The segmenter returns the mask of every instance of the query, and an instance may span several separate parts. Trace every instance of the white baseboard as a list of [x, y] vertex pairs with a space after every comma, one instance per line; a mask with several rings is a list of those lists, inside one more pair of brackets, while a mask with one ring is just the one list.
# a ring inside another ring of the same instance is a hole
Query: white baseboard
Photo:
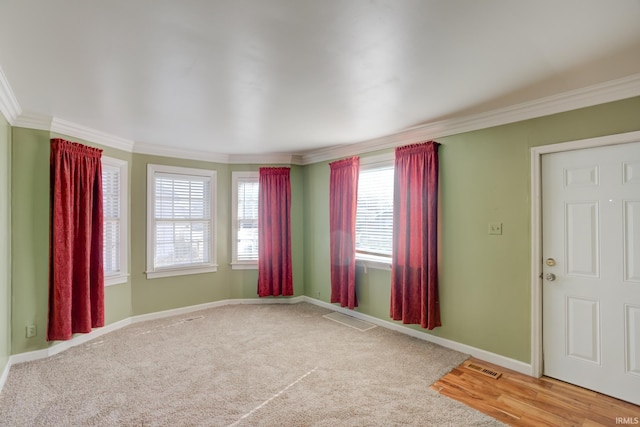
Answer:
[[60, 353], [68, 349], [85, 343], [101, 336], [119, 329], [130, 324], [131, 324], [131, 317], [108, 325], [103, 327], [94, 329], [90, 333], [76, 335], [71, 339], [67, 341], [59, 341], [54, 343], [48, 348], [11, 355], [9, 359], [9, 364], [12, 365], [40, 359], [52, 356]]
[[305, 301], [303, 296], [296, 297], [268, 298], [232, 299], [218, 301], [173, 309], [130, 317], [108, 325], [103, 327], [94, 329], [90, 332], [85, 334], [79, 334], [67, 341], [61, 341], [54, 343], [48, 348], [11, 355], [0, 378], [0, 391], [2, 390], [10, 369], [12, 365], [41, 359], [55, 355], [68, 349], [82, 344], [131, 324], [149, 320], [153, 320], [185, 314], [206, 309], [229, 305], [244, 304], [293, 304]]
[[512, 370], [526, 375], [533, 376], [533, 369], [531, 365], [526, 363], [487, 351], [454, 341], [429, 334], [424, 332], [409, 328], [401, 324], [382, 319], [353, 310], [351, 310], [313, 298], [305, 296], [304, 301], [318, 306], [343, 313], [364, 321], [423, 340], [431, 342], [472, 356], [477, 358]]
[[55, 355], [72, 347], [77, 346], [131, 324], [149, 320], [159, 319], [227, 305], [250, 304], [296, 304], [302, 302], [307, 302], [325, 308], [343, 313], [379, 326], [446, 347], [521, 373], [532, 376], [533, 372], [532, 366], [526, 363], [440, 337], [406, 327], [398, 323], [380, 319], [370, 315], [336, 306], [332, 304], [306, 296], [285, 298], [266, 298], [232, 299], [218, 301], [134, 316], [119, 321], [93, 330], [89, 333], [74, 336], [71, 340], [55, 343], [49, 348], [11, 355], [0, 377], [0, 392], [2, 391], [12, 365], [41, 359]]
[[305, 301], [303, 296], [296, 297], [272, 298], [228, 299], [179, 308], [139, 315], [130, 318], [132, 323], [163, 318], [173, 316], [180, 315], [202, 310], [229, 305], [248, 304], [293, 304]]

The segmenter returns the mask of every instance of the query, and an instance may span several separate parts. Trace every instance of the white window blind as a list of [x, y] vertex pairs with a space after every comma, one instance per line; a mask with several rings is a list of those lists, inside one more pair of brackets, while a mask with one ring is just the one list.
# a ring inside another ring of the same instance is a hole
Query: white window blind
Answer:
[[124, 160], [103, 156], [101, 157], [102, 168], [103, 220], [103, 266], [105, 286], [126, 283], [128, 279], [128, 227], [127, 223], [128, 217], [128, 163]]
[[386, 166], [365, 168], [360, 170], [359, 176], [356, 221], [356, 252], [363, 254], [390, 257], [392, 253], [393, 219], [393, 199], [394, 169], [392, 164]]
[[257, 177], [237, 177], [237, 192], [237, 261], [258, 261], [258, 196], [259, 182]]
[[215, 209], [216, 171], [208, 170], [149, 164], [147, 176], [147, 272], [147, 279], [210, 272], [214, 272], [218, 269], [215, 260]]
[[120, 274], [121, 270], [121, 215], [121, 189], [120, 168], [108, 165], [102, 165], [102, 172], [103, 212], [104, 217], [103, 230], [104, 246], [103, 250], [104, 276], [110, 276]]
[[155, 221], [155, 239], [154, 268], [181, 267], [209, 263], [210, 259], [211, 222], [210, 201], [210, 178], [205, 176], [191, 176], [163, 173], [155, 173], [155, 204], [154, 209]]

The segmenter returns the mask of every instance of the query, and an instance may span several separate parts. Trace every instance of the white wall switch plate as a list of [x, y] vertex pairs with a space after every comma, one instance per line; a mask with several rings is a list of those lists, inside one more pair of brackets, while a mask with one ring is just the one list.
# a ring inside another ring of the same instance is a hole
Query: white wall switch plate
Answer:
[[502, 235], [502, 223], [498, 222], [493, 222], [488, 224], [488, 234], [493, 235]]

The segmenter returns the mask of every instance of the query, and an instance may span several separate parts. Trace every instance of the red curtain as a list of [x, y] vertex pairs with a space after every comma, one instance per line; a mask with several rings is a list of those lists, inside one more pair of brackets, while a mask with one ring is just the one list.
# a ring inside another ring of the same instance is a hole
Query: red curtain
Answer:
[[438, 155], [438, 143], [431, 141], [397, 148], [395, 152], [394, 214], [391, 298], [390, 316], [395, 320], [401, 320], [406, 324], [418, 324], [430, 330], [441, 325], [438, 291], [437, 250]]
[[359, 167], [359, 157], [353, 157], [330, 163], [330, 249], [331, 271], [331, 303], [339, 303], [343, 307], [353, 309], [358, 306], [356, 293], [355, 262], [355, 232]]
[[281, 295], [286, 296], [293, 295], [290, 212], [291, 205], [290, 167], [259, 168], [259, 214], [258, 223], [259, 245], [258, 270], [258, 293], [260, 297]]
[[102, 150], [59, 139], [52, 139], [50, 157], [51, 215], [50, 224], [49, 296], [48, 340], [69, 340], [73, 333], [89, 333], [92, 328], [104, 326], [103, 223], [101, 155]]

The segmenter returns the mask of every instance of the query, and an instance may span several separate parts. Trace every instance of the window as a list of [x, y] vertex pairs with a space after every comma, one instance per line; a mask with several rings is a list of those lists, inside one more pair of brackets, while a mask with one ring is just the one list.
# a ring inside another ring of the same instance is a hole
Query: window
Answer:
[[215, 205], [216, 171], [153, 165], [148, 165], [147, 188], [148, 205], [147, 210], [148, 219], [147, 246], [147, 278], [163, 277], [216, 271], [215, 256]]
[[126, 161], [102, 156], [102, 182], [104, 222], [103, 227], [103, 238], [104, 244], [103, 255], [105, 286], [128, 282], [127, 266], [128, 257], [127, 252], [128, 247], [127, 236], [127, 194], [128, 186], [127, 179], [128, 169]]
[[246, 269], [257, 268], [258, 254], [258, 202], [259, 172], [232, 172], [232, 184], [233, 188], [232, 203], [232, 269]]
[[365, 158], [361, 158], [358, 186], [358, 192], [356, 222], [356, 258], [362, 260], [389, 262], [392, 254], [394, 169], [393, 162], [393, 154]]

